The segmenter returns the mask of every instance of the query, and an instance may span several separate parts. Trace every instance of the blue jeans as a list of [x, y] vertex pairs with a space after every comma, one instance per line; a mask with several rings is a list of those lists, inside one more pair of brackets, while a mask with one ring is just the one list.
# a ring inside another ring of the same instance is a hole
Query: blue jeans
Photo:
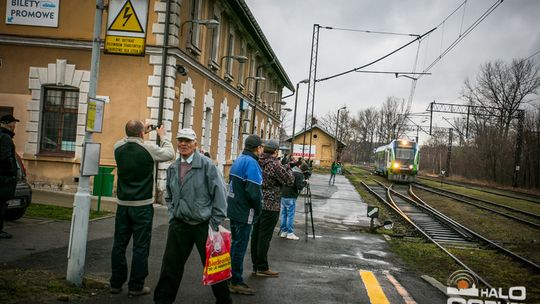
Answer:
[[281, 221], [280, 231], [282, 232], [293, 233], [294, 229], [294, 222], [296, 202], [296, 198], [281, 198], [281, 204], [282, 208]]
[[232, 240], [231, 247], [231, 263], [232, 275], [231, 282], [234, 286], [244, 282], [243, 281], [242, 275], [243, 273], [243, 265], [244, 259], [249, 241], [252, 225], [246, 223], [230, 220], [231, 236]]

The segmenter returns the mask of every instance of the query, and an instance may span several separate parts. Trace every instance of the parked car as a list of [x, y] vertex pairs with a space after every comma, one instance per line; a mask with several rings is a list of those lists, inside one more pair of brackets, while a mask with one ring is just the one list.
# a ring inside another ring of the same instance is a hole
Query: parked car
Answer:
[[30, 205], [32, 197], [32, 190], [26, 179], [26, 169], [20, 157], [16, 154], [17, 162], [17, 184], [14, 198], [7, 201], [4, 212], [4, 219], [11, 221], [17, 220], [23, 216], [28, 206]]

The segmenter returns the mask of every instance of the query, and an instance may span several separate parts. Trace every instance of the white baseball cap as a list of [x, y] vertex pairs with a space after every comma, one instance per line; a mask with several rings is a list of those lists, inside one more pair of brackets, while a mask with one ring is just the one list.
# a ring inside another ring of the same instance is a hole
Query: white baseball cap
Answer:
[[195, 140], [197, 138], [194, 130], [190, 128], [183, 128], [185, 129], [181, 129], [177, 134], [177, 139], [183, 138], [191, 140]]

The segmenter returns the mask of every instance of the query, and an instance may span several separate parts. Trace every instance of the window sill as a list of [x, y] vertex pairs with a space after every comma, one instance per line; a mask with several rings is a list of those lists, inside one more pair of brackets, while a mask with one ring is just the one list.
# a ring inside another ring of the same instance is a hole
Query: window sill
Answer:
[[186, 47], [186, 48], [190, 53], [196, 57], [199, 57], [201, 54], [201, 50], [196, 46], [191, 43], [188, 43]]
[[237, 87], [239, 91], [243, 91], [244, 90], [244, 86], [240, 83], [239, 84], [238, 82]]
[[227, 73], [226, 73], [224, 77], [225, 81], [229, 82], [230, 83], [234, 81], [234, 77], [231, 74]]
[[208, 67], [214, 72], [215, 72], [219, 71], [220, 67], [214, 60], [210, 60], [208, 64]]
[[57, 162], [66, 163], [79, 164], [80, 160], [79, 159], [75, 157], [74, 153], [70, 155], [66, 153], [62, 154], [46, 153], [39, 153], [41, 154], [34, 155], [28, 154], [24, 154], [23, 157], [24, 160], [42, 161], [49, 162]]

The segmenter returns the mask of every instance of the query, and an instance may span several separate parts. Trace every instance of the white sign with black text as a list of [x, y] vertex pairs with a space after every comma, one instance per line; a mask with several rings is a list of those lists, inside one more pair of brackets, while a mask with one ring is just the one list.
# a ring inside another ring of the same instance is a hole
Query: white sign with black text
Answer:
[[59, 0], [7, 0], [6, 15], [6, 24], [23, 25], [49, 27], [58, 27], [59, 9]]

